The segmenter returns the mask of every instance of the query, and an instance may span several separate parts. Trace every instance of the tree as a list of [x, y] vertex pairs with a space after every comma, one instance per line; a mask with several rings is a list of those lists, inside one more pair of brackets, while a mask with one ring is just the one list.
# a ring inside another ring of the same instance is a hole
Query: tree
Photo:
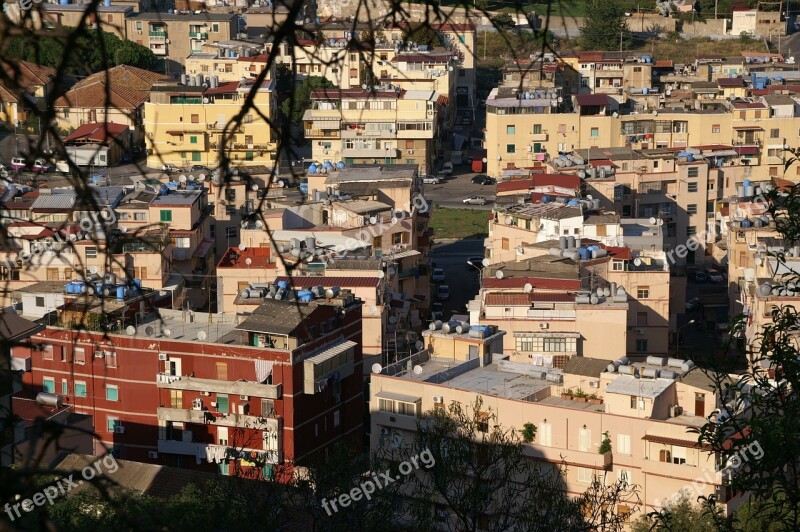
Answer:
[[310, 108], [311, 102], [310, 96], [314, 89], [334, 88], [334, 84], [324, 77], [318, 76], [311, 76], [304, 79], [292, 94], [290, 98], [286, 99], [282, 104], [281, 110], [286, 118], [295, 123], [300, 123], [306, 110]]
[[640, 516], [632, 525], [632, 532], [647, 532], [651, 531], [668, 532], [687, 532], [713, 530], [718, 528], [716, 519], [712, 509], [704, 504], [694, 504], [685, 493], [676, 501], [670, 501], [662, 511]]
[[622, 41], [622, 48], [629, 48], [631, 38], [630, 31], [625, 20], [623, 7], [614, 0], [598, 0], [594, 5], [590, 16], [585, 17], [585, 23], [580, 29], [581, 36], [580, 45], [585, 50], [615, 50], [619, 48]]
[[508, 13], [502, 13], [491, 18], [491, 21], [496, 29], [499, 31], [503, 31], [512, 30], [516, 27], [516, 23], [513, 17]]
[[407, 42], [412, 42], [429, 46], [431, 48], [440, 44], [438, 32], [429, 25], [425, 24], [418, 24], [414, 25], [409, 25], [403, 33], [403, 39]]

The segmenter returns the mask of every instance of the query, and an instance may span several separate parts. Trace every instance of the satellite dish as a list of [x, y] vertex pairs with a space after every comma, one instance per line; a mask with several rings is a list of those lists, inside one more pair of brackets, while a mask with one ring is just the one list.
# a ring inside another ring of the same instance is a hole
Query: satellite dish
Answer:
[[482, 261], [482, 265], [485, 267], [487, 267], [489, 266], [489, 262], [488, 258], [484, 258]]
[[531, 293], [533, 288], [533, 287], [530, 283], [526, 283], [524, 286], [524, 292], [527, 293]]
[[207, 335], [205, 331], [199, 331], [197, 334], [197, 339], [201, 341], [205, 340], [207, 337]]
[[521, 246], [520, 246], [516, 248], [516, 250], [517, 254], [522, 255], [524, 254], [524, 248]]
[[381, 372], [383, 368], [382, 368], [381, 364], [377, 363], [374, 363], [371, 368], [372, 372], [377, 374]]
[[136, 328], [133, 326], [128, 326], [126, 329], [126, 334], [128, 334], [130, 336], [134, 336], [136, 332]]
[[377, 307], [375, 306], [371, 306], [370, 309], [370, 314], [373, 316], [377, 315]]
[[487, 163], [488, 161], [488, 160], [485, 156], [482, 160], [483, 163]]
[[240, 251], [246, 251], [247, 247], [245, 244], [240, 244], [238, 247]]
[[187, 176], [182, 174], [179, 176], [179, 180], [181, 183], [185, 183], [187, 179], [186, 177]]
[[503, 270], [497, 270], [495, 277], [498, 279], [503, 279], [504, 275], [505, 274], [501, 271]]
[[651, 225], [655, 225], [657, 223], [657, 219], [655, 217], [651, 217], [649, 220], [649, 222]]
[[245, 261], [246, 265], [248, 265], [248, 266], [252, 264], [252, 259], [248, 257]]
[[154, 329], [150, 326], [148, 326], [145, 328], [145, 332], [148, 337], [152, 337], [154, 333]]
[[639, 266], [641, 266], [642, 262], [640, 258], [638, 258], [638, 257], [634, 259], [634, 265], [638, 267]]
[[385, 272], [381, 271], [379, 271], [377, 275], [379, 279], [381, 279], [385, 277]]
[[419, 365], [417, 365], [413, 367], [413, 373], [416, 375], [421, 375], [423, 371], [423, 368]]
[[395, 324], [397, 322], [397, 318], [394, 316], [390, 316], [388, 320], [390, 324]]
[[258, 184], [253, 184], [251, 188], [253, 191], [257, 191], [259, 188]]
[[757, 266], [761, 266], [763, 262], [761, 258], [759, 257], [755, 258], [755, 261], [754, 261]]
[[164, 329], [163, 331], [163, 335], [167, 337], [169, 337], [172, 335], [172, 331], [169, 329]]
[[424, 343], [420, 340], [419, 340], [415, 343], [415, 347], [419, 350], [423, 349], [424, 345]]
[[373, 216], [369, 218], [370, 224], [376, 224], [377, 222], [377, 218]]
[[90, 274], [95, 275], [98, 273], [98, 267], [93, 265], [94, 266], [90, 266], [89, 270]]
[[206, 180], [206, 175], [202, 173], [200, 173], [197, 177], [197, 178], [199, 181], [203, 181]]
[[255, 222], [255, 226], [260, 229], [261, 228], [263, 228], [264, 223], [260, 220], [258, 220]]
[[195, 176], [191, 174], [187, 176], [187, 180], [191, 181], [195, 180]]
[[664, 220], [662, 219], [658, 219], [657, 224], [658, 226], [662, 226], [664, 224]]

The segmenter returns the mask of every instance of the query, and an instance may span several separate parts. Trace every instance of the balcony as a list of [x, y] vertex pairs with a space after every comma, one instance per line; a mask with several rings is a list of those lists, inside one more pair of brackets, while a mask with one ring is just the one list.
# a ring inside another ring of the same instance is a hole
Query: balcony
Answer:
[[233, 395], [243, 395], [271, 399], [280, 399], [282, 395], [282, 384], [270, 385], [245, 381], [228, 381], [212, 379], [206, 379], [184, 376], [173, 376], [160, 373], [156, 376], [157, 387], [161, 388], [190, 391], [219, 393]]
[[696, 466], [685, 464], [674, 464], [670, 462], [661, 462], [657, 460], [653, 460], [645, 459], [642, 463], [642, 473], [655, 474], [662, 476], [666, 475], [678, 479], [683, 479], [690, 481], [694, 479], [703, 477], [703, 469]]
[[404, 430], [416, 431], [418, 418], [416, 416], [404, 415], [381, 411], [371, 412], [372, 422], [383, 427], [394, 428]]
[[167, 50], [165, 45], [159, 46], [152, 46], [151, 44], [150, 49], [154, 55], [166, 56], [167, 54]]
[[234, 143], [230, 148], [231, 150], [236, 151], [266, 151], [271, 152], [276, 151], [277, 148], [276, 143], [272, 143], [260, 144], [250, 143], [246, 144], [242, 143]]
[[243, 449], [198, 442], [189, 442], [174, 440], [166, 440], [158, 439], [158, 453], [184, 455], [198, 457], [203, 457], [207, 456], [207, 450], [212, 452], [216, 451], [224, 456], [231, 453], [239, 454], [239, 450], [246, 455], [251, 452], [255, 452], [263, 455], [263, 459], [269, 464], [278, 464], [282, 463], [282, 454], [281, 450], [274, 451], [266, 451], [262, 449], [255, 449], [249, 448]]
[[167, 421], [185, 423], [210, 424], [214, 425], [231, 427], [250, 428], [260, 430], [273, 430], [277, 431], [279, 428], [279, 423], [277, 419], [241, 414], [224, 414], [220, 415], [208, 410], [198, 410], [160, 407], [156, 410], [159, 421]]
[[390, 130], [373, 131], [354, 129], [341, 129], [341, 138], [385, 138], [390, 139], [396, 137], [396, 133]]
[[565, 462], [568, 466], [577, 467], [584, 467], [599, 470], [609, 470], [613, 465], [613, 456], [611, 452], [603, 454], [599, 454], [596, 447], [592, 448], [588, 451], [580, 451], [576, 449], [566, 449], [555, 447], [547, 447], [535, 444], [527, 444], [523, 446], [523, 452], [527, 456], [553, 463], [558, 463]]
[[336, 139], [340, 138], [340, 130], [310, 129], [305, 129], [305, 138], [327, 138]]
[[149, 31], [148, 33], [149, 39], [151, 43], [165, 43], [166, 41], [167, 35], [166, 31]]
[[367, 148], [357, 149], [342, 149], [342, 157], [347, 158], [373, 158], [377, 159], [388, 158], [395, 158], [399, 157], [397, 148], [384, 149], [386, 148]]
[[189, 260], [192, 256], [192, 252], [191, 248], [173, 248], [172, 252], [172, 256], [173, 260], [182, 261]]
[[399, 130], [396, 135], [397, 138], [402, 139], [430, 139], [434, 138], [434, 129], [426, 130], [410, 130], [406, 129], [404, 130]]
[[413, 268], [411, 269], [405, 270], [399, 273], [398, 275], [398, 279], [404, 279], [419, 276], [420, 274], [419, 268]]
[[190, 39], [199, 40], [207, 40], [208, 38], [208, 33], [206, 32], [191, 32], [189, 33]]
[[548, 139], [548, 133], [535, 133], [531, 135], [531, 141], [534, 142], [546, 142]]

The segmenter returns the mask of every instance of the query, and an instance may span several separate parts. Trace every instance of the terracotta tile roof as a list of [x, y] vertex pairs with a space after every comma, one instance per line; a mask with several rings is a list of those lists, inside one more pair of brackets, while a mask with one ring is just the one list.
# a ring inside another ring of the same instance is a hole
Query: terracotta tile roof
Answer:
[[734, 78], [717, 78], [717, 82], [720, 87], [744, 87], [744, 80], [739, 77]]
[[113, 123], [93, 123], [82, 125], [72, 133], [64, 139], [64, 143], [75, 142], [84, 142], [99, 143], [109, 145], [119, 136], [128, 130], [128, 126], [121, 124], [117, 124]]
[[301, 276], [294, 277], [280, 276], [275, 281], [286, 281], [295, 287], [304, 288], [321, 285], [327, 287], [337, 286], [345, 288], [353, 288], [366, 287], [370, 288], [377, 287], [380, 283], [380, 278], [376, 277], [356, 277], [334, 276]]
[[485, 305], [494, 306], [530, 306], [530, 298], [529, 294], [514, 292], [491, 292], [486, 294]]
[[[236, 247], [230, 247], [223, 255], [217, 266], [219, 268], [235, 268], [239, 269], [260, 268], [275, 268], [275, 264], [271, 259], [270, 247], [249, 247], [243, 251]], [[247, 259], [250, 259], [250, 264], [247, 264]]]
[[529, 283], [535, 288], [539, 288], [555, 290], [577, 290], [581, 288], [581, 281], [578, 279], [552, 279], [532, 277], [506, 277], [502, 279], [498, 279], [494, 277], [488, 277], [483, 279], [483, 286], [488, 289], [497, 288], [516, 288], [523, 289], [525, 284]]
[[530, 300], [540, 302], [574, 302], [575, 295], [567, 292], [549, 292], [535, 291], [530, 294]]
[[659, 68], [673, 68], [673, 61], [671, 60], [658, 60], [654, 62], [654, 67]]
[[149, 92], [156, 81], [169, 80], [169, 76], [126, 65], [121, 65], [108, 70], [96, 73], [86, 78], [77, 84], [63, 96], [56, 100], [55, 107], [94, 108], [102, 108], [108, 105], [113, 108], [126, 109], [136, 109], [149, 99]]
[[328, 89], [316, 89], [312, 91], [311, 96], [312, 99], [363, 99], [372, 98], [395, 99], [401, 98], [406, 91], [402, 90], [400, 94], [394, 91], [369, 91], [361, 89], [339, 89], [332, 88]]
[[27, 91], [50, 83], [54, 78], [57, 72], [55, 68], [39, 65], [38, 64], [22, 60], [14, 63], [19, 66], [21, 79], [17, 80], [21, 87]]
[[570, 374], [591, 377], [598, 377], [601, 373], [605, 372], [608, 365], [611, 361], [603, 359], [599, 359], [580, 356], [571, 356], [566, 362], [563, 368], [564, 374]]
[[577, 104], [580, 106], [605, 106], [609, 104], [609, 97], [604, 94], [579, 94], [575, 96]]
[[203, 92], [204, 95], [225, 94], [234, 93], [238, 90], [239, 84], [238, 80], [233, 82], [229, 82], [221, 83], [218, 87], [214, 88], [210, 88]]
[[632, 252], [630, 248], [626, 247], [606, 247], [606, 249], [613, 258], [627, 260], [632, 260]]
[[760, 102], [733, 102], [732, 105], [735, 109], [765, 109], [767, 108], [765, 104]]
[[37, 419], [47, 420], [53, 417], [59, 413], [69, 409], [69, 406], [56, 407], [39, 404], [35, 399], [24, 398], [20, 397], [12, 397], [12, 410], [15, 415], [20, 417], [25, 423], [25, 427], [29, 427], [33, 425]]

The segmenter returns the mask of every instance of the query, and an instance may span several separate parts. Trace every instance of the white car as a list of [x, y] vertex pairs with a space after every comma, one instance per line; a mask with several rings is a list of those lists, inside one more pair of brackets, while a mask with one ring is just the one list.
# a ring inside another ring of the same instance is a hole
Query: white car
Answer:
[[485, 205], [486, 203], [486, 198], [482, 196], [472, 196], [463, 200], [463, 203], [469, 205]]
[[706, 274], [710, 282], [715, 283], [720, 283], [724, 281], [724, 279], [721, 273], [715, 270], [707, 270]]
[[441, 268], [434, 268], [431, 276], [431, 280], [434, 282], [444, 282], [445, 280], [445, 273], [443, 269]]
[[429, 175], [425, 175], [422, 179], [423, 184], [440, 184], [441, 180], [438, 177]]

